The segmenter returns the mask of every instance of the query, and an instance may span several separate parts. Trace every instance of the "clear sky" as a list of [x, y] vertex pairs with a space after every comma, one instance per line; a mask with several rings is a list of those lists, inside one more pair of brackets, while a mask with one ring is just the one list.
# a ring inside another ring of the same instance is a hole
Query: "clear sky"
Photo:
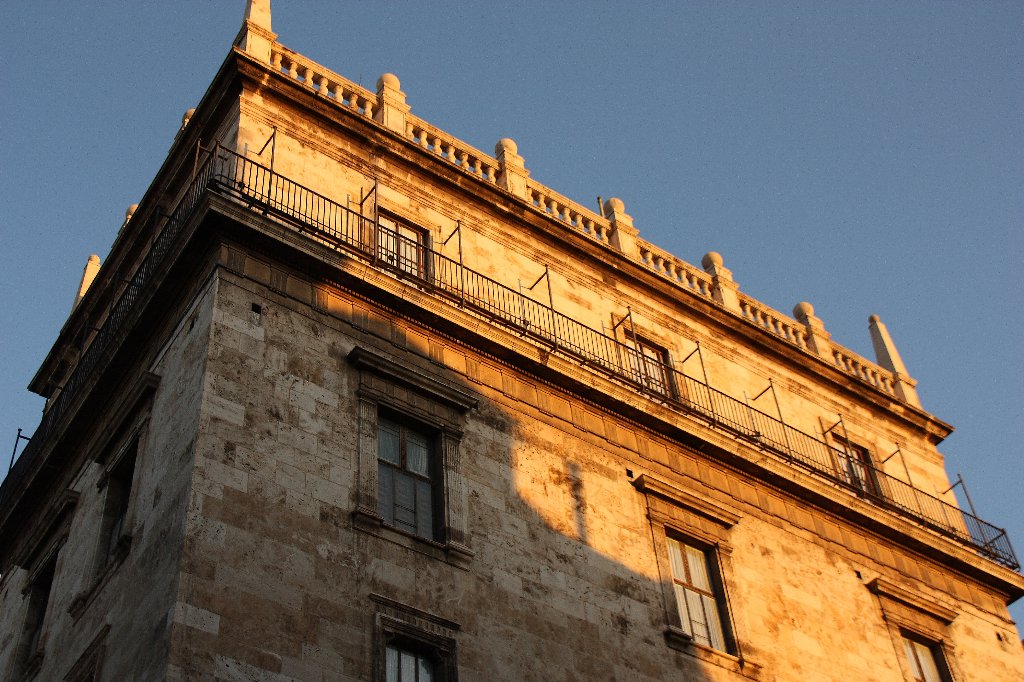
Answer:
[[[532, 177], [587, 206], [596, 207], [596, 195], [621, 197], [643, 237], [696, 265], [707, 250], [720, 251], [743, 291], [788, 314], [795, 303], [808, 299], [836, 341], [872, 359], [867, 317], [876, 312], [889, 327], [927, 409], [958, 428], [941, 447], [952, 479], [962, 471], [981, 517], [1007, 529], [1024, 559], [1024, 358], [1024, 288], [1019, 281], [1024, 249], [1024, 2], [599, 2], [431, 3], [274, 0], [274, 30], [285, 45], [368, 87], [386, 70], [399, 75], [413, 113], [489, 153], [499, 137], [514, 137]], [[241, 22], [245, 0], [107, 1], [6, 0], [0, 30], [4, 67], [0, 72], [0, 292], [0, 436], [5, 470], [17, 427], [33, 432], [43, 403], [24, 389], [65, 321], [88, 254], [105, 257], [128, 205], [138, 201], [167, 152], [184, 110], [196, 105], [226, 54]], [[1024, 603], [1011, 610], [1024, 620]]]

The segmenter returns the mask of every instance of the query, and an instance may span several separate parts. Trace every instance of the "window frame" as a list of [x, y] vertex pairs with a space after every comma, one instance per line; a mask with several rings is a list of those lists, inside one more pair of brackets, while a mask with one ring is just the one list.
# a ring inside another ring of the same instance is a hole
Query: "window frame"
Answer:
[[956, 662], [952, 650], [946, 647], [945, 642], [948, 636], [948, 629], [958, 615], [958, 611], [951, 605], [945, 605], [906, 585], [897, 585], [881, 575], [864, 584], [866, 588], [877, 597], [880, 617], [890, 635], [894, 651], [898, 659], [897, 664], [906, 680], [914, 680], [913, 671], [903, 643], [908, 640], [915, 641], [929, 648], [933, 655], [937, 653], [940, 657], [932, 659], [937, 663], [941, 682], [954, 682], [962, 677], [956, 672]]
[[836, 469], [839, 479], [852, 488], [860, 495], [883, 497], [875, 469], [874, 461], [870, 449], [853, 441], [848, 438], [832, 432], [833, 449], [838, 452], [836, 465]]
[[[423, 280], [430, 280], [430, 231], [390, 213], [378, 213], [374, 243], [374, 258], [385, 263], [400, 274]], [[407, 252], [415, 251], [414, 257], [410, 258]]]
[[[952, 682], [952, 677], [941, 640], [933, 640], [906, 628], [900, 628], [900, 636], [903, 647], [903, 661], [910, 673], [910, 679], [914, 682]], [[924, 650], [928, 655], [936, 677], [930, 680], [923, 670], [919, 649]], [[921, 672], [921, 676], [916, 676], [915, 667]]]
[[[669, 575], [672, 582], [679, 628], [693, 643], [724, 653], [735, 653], [735, 646], [730, 646], [731, 636], [725, 593], [715, 547], [685, 536], [671, 528], [666, 528], [666, 546], [670, 569]], [[703, 637], [694, 631], [698, 622], [694, 613], [696, 606], [689, 598], [691, 594], [697, 597], [704, 620], [702, 624], [708, 633]], [[700, 576], [695, 577], [691, 559], [698, 553], [707, 587], [698, 584]], [[706, 600], [710, 600], [715, 609], [709, 615]], [[675, 561], [673, 548], [679, 546], [679, 559]], [[685, 572], [686, 576], [680, 576], [677, 571], [677, 563]], [[680, 589], [685, 595], [681, 600]]]
[[626, 329], [624, 345], [627, 349], [625, 366], [633, 380], [656, 394], [669, 398], [676, 398], [678, 394], [670, 352], [667, 348], [643, 335]]
[[[445, 505], [445, 493], [441, 475], [442, 467], [437, 458], [443, 436], [437, 430], [394, 410], [381, 405], [377, 418], [378, 444], [378, 511], [385, 525], [397, 531], [410, 534], [419, 538], [444, 544], [444, 526], [440, 523]], [[418, 501], [420, 490], [417, 485], [414, 489], [415, 521], [413, 529], [403, 528], [394, 516], [397, 507], [395, 471], [405, 474], [415, 482], [426, 483], [430, 492], [429, 507], [429, 535], [422, 533], [418, 521], [420, 511]], [[409, 434], [418, 434], [424, 438], [426, 449], [426, 475], [409, 469]], [[399, 440], [398, 451], [399, 463], [391, 462], [381, 454], [382, 442], [381, 437], [384, 421], [397, 427]], [[390, 470], [389, 478], [392, 482], [390, 496], [392, 502], [390, 515], [386, 510], [387, 506], [382, 494], [384, 487], [382, 472], [385, 468]]]
[[[357, 346], [348, 354], [348, 361], [359, 370], [359, 386], [356, 392], [358, 403], [358, 453], [356, 503], [351, 516], [355, 527], [463, 567], [468, 564], [474, 553], [468, 545], [466, 492], [460, 449], [467, 413], [478, 405], [477, 398], [462, 388], [433, 374], [414, 369], [414, 364], [397, 361], [379, 351]], [[397, 415], [423, 425], [436, 434], [436, 465], [438, 474], [435, 521], [439, 529], [434, 540], [418, 536], [384, 524], [379, 501], [378, 420], [381, 413]]]
[[[739, 673], [756, 676], [763, 666], [745, 656], [740, 633], [743, 629], [742, 613], [734, 608], [730, 596], [730, 576], [734, 574], [731, 562], [732, 548], [728, 541], [730, 529], [743, 518], [737, 509], [701, 493], [645, 473], [630, 481], [636, 490], [645, 495], [648, 519], [651, 525], [654, 556], [658, 571], [666, 622], [664, 636], [668, 646], [705, 662]], [[670, 561], [668, 538], [688, 543], [705, 552], [726, 649], [718, 649], [695, 640], [683, 626], [679, 611]]]
[[433, 674], [431, 682], [458, 682], [456, 635], [460, 628], [459, 624], [402, 603], [377, 594], [371, 594], [370, 599], [374, 604], [374, 682], [387, 682], [387, 650], [392, 647], [430, 660], [433, 664]]

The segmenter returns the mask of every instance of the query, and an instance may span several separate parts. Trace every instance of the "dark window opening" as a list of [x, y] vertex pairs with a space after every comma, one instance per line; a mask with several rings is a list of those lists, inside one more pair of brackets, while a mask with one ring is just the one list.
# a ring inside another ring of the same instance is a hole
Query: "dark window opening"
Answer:
[[55, 575], [57, 552], [55, 551], [47, 560], [30, 585], [27, 596], [28, 604], [24, 624], [22, 643], [18, 656], [19, 662], [15, 669], [22, 673], [26, 672], [42, 649], [46, 612], [50, 598]]
[[420, 427], [380, 416], [378, 420], [378, 506], [384, 523], [395, 528], [431, 540], [440, 540], [437, 508], [440, 496], [437, 490], [438, 478], [436, 455], [436, 437]]

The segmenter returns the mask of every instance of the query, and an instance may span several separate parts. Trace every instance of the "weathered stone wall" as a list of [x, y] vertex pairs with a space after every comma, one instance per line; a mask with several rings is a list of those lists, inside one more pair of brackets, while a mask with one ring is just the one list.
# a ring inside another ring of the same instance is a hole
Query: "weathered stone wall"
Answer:
[[[191, 679], [214, 673], [229, 678], [371, 680], [376, 606], [369, 595], [378, 595], [457, 624], [458, 665], [464, 680], [619, 679], [740, 679], [744, 675], [769, 680], [901, 680], [902, 651], [869, 584], [880, 577], [957, 613], [944, 635], [952, 665], [962, 680], [981, 670], [1006, 681], [1024, 673], [1012, 626], [996, 595], [962, 575], [659, 436], [649, 429], [367, 301], [311, 282], [263, 258], [241, 257], [236, 250], [218, 285], [182, 577], [172, 657], [172, 679]], [[468, 415], [460, 450], [466, 487], [468, 543], [474, 555], [463, 565], [406, 536], [362, 530], [352, 524], [358, 478], [358, 372], [344, 360], [355, 345], [376, 349], [419, 372], [480, 396], [480, 407]], [[726, 584], [743, 659], [699, 647], [672, 649], [665, 640], [666, 611], [675, 608], [661, 592], [668, 560], [656, 550], [667, 524], [681, 532], [722, 537]], [[638, 491], [632, 482], [641, 475], [654, 476], [736, 512], [739, 521], [726, 530], [705, 515]]]
[[[853, 391], [840, 391], [827, 377], [828, 365], [809, 355], [794, 363], [767, 349], [782, 344], [766, 332], [757, 332], [758, 342], [732, 330], [754, 326], [738, 318], [723, 322], [706, 317], [685, 292], [624, 258], [557, 225], [540, 230], [517, 216], [531, 213], [515, 200], [484, 188], [471, 195], [456, 189], [450, 181], [415, 164], [432, 163], [409, 143], [390, 141], [387, 148], [365, 144], [346, 127], [344, 113], [338, 113], [339, 120], [298, 109], [274, 90], [243, 91], [240, 128], [249, 150], [258, 150], [277, 126], [275, 170], [340, 203], [355, 202], [377, 183], [378, 205], [430, 233], [431, 244], [450, 258], [458, 259], [457, 241], [440, 246], [460, 224], [465, 265], [516, 290], [534, 283], [549, 264], [555, 309], [596, 329], [610, 330], [630, 309], [637, 332], [664, 347], [678, 364], [701, 343], [704, 369], [695, 356], [676, 368], [701, 379], [705, 369], [711, 385], [739, 400], [760, 394], [773, 379], [785, 422], [818, 438], [842, 416], [850, 440], [868, 449], [875, 464], [888, 474], [906, 481], [904, 458], [914, 486], [956, 505], [941, 455], [922, 429], [909, 426], [899, 415], [905, 409], [893, 400], [882, 408], [858, 395], [870, 390], [846, 378]], [[771, 394], [763, 395], [753, 406], [776, 417]], [[541, 282], [530, 295], [546, 304], [546, 283]], [[458, 178], [459, 185], [472, 185], [472, 179]], [[903, 456], [889, 458], [899, 447]], [[267, 164], [269, 150], [259, 159]]]
[[[138, 369], [124, 378], [122, 393], [104, 397], [108, 407], [93, 431], [77, 446], [86, 456], [82, 467], [67, 484], [78, 496], [64, 543], [59, 552], [45, 620], [45, 654], [35, 680], [59, 680], [92, 652], [101, 657], [104, 680], [163, 679], [171, 621], [182, 617], [174, 609], [182, 544], [186, 504], [191, 480], [193, 445], [198, 422], [214, 292], [208, 289], [199, 293], [176, 323], [172, 320], [164, 343], [149, 348], [146, 370], [159, 378], [152, 395], [132, 409], [135, 391], [147, 378]], [[98, 486], [104, 466], [96, 461], [111, 456], [122, 440], [121, 428], [135, 425], [146, 421], [139, 444], [127, 526], [132, 541], [123, 558], [107, 564], [101, 555], [105, 489]], [[13, 655], [22, 631], [28, 600], [23, 598], [27, 574], [21, 567], [4, 578], [0, 592], [0, 677], [14, 680]], [[62, 497], [56, 490], [51, 505]]]

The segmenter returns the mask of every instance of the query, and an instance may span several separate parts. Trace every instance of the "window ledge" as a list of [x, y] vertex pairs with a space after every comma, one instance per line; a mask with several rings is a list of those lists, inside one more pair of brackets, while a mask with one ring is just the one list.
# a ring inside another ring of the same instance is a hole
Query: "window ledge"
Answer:
[[761, 676], [762, 666], [745, 658], [732, 655], [694, 642], [691, 636], [680, 628], [669, 625], [663, 634], [669, 647], [678, 651], [696, 658], [702, 662], [715, 665], [753, 680], [759, 680]]
[[358, 509], [352, 513], [354, 528], [411, 550], [445, 562], [460, 569], [467, 570], [474, 553], [469, 547], [457, 542], [436, 542], [392, 527], [385, 524], [380, 516], [364, 509]]

